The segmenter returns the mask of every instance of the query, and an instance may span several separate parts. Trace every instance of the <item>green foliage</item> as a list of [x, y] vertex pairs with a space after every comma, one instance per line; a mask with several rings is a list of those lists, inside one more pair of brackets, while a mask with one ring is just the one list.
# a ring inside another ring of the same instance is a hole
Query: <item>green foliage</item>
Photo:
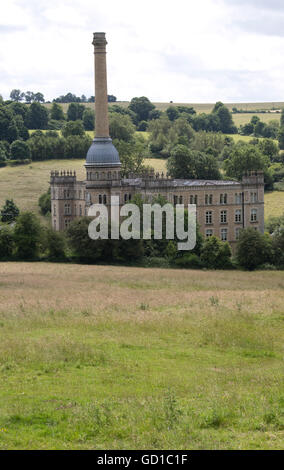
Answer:
[[188, 179], [220, 179], [220, 173], [216, 159], [211, 155], [199, 151], [191, 150], [187, 147], [183, 145], [177, 145], [173, 150], [170, 157], [167, 162], [168, 173], [174, 178]]
[[279, 148], [282, 150], [284, 150], [284, 126], [282, 126], [279, 131], [278, 136]]
[[250, 144], [240, 143], [233, 147], [230, 153], [230, 157], [224, 162], [224, 168], [226, 172], [227, 176], [235, 178], [240, 180], [244, 174], [251, 170], [264, 170], [268, 168], [269, 162], [268, 157], [263, 155], [259, 149], [255, 146]]
[[29, 129], [46, 129], [48, 125], [48, 112], [46, 108], [42, 105], [38, 103], [34, 102], [29, 107], [26, 118], [26, 124]]
[[2, 209], [1, 212], [1, 221], [5, 223], [10, 223], [15, 221], [19, 215], [20, 212], [18, 208], [15, 204], [13, 200], [6, 200], [5, 204]]
[[82, 116], [83, 124], [85, 130], [93, 131], [94, 130], [95, 120], [95, 115], [94, 111], [90, 108], [86, 108], [84, 111]]
[[142, 97], [138, 97], [132, 98], [132, 99], [129, 105], [129, 109], [133, 111], [137, 116], [139, 122], [142, 121], [147, 121], [149, 117], [149, 113], [156, 107], [149, 101], [149, 99], [143, 96]]
[[42, 194], [39, 198], [38, 203], [38, 204], [40, 208], [40, 212], [44, 215], [46, 215], [50, 213], [51, 211], [51, 198], [50, 187], [47, 192]]
[[252, 228], [248, 228], [241, 231], [237, 244], [237, 248], [236, 257], [238, 262], [240, 266], [245, 268], [249, 270], [253, 270], [265, 263], [269, 263], [272, 258], [272, 254], [271, 241], [270, 237], [266, 235], [262, 235], [259, 231]]
[[213, 269], [225, 269], [231, 266], [231, 256], [232, 254], [230, 246], [227, 242], [222, 242], [216, 236], [211, 236], [206, 239], [203, 244], [201, 251], [201, 260], [204, 265], [208, 268]]
[[149, 146], [150, 149], [153, 154], [157, 154], [164, 157], [169, 157], [174, 147], [178, 144], [182, 144], [188, 146], [190, 145], [194, 138], [194, 132], [192, 127], [184, 117], [180, 117], [172, 123], [165, 114], [159, 119], [150, 121], [148, 129], [150, 131]]
[[121, 172], [123, 176], [127, 176], [130, 172], [137, 173], [143, 170], [144, 167], [143, 164], [146, 152], [146, 143], [143, 138], [135, 137], [132, 142], [127, 142], [123, 140], [119, 140], [115, 139], [113, 142], [115, 146], [119, 153], [121, 165]]
[[74, 120], [66, 122], [62, 128], [62, 135], [66, 138], [71, 135], [74, 136], [74, 135], [79, 136], [84, 136], [85, 134], [85, 132], [82, 121], [80, 120]]
[[82, 137], [78, 135], [71, 135], [66, 138], [64, 149], [64, 157], [67, 158], [85, 158], [88, 150], [92, 142], [92, 139], [87, 135], [83, 137]]
[[284, 268], [284, 217], [282, 217], [282, 222], [283, 222], [282, 226], [281, 226], [274, 231], [272, 238], [272, 243], [273, 261], [275, 265]]
[[116, 139], [121, 141], [128, 142], [132, 141], [135, 133], [135, 128], [129, 116], [125, 115], [120, 115], [117, 113], [111, 113], [109, 119], [110, 135], [112, 139]]
[[14, 231], [14, 237], [16, 248], [16, 254], [19, 259], [27, 260], [31, 260], [37, 258], [39, 254], [40, 250], [40, 246], [42, 239], [42, 229], [39, 221], [37, 217], [34, 213], [30, 212], [23, 212], [17, 219]]
[[67, 113], [67, 117], [68, 121], [73, 121], [82, 120], [84, 111], [86, 109], [84, 105], [77, 103], [71, 103], [68, 107]]
[[13, 231], [9, 226], [3, 225], [0, 228], [0, 259], [11, 259], [12, 256], [14, 251], [14, 238]]
[[59, 232], [54, 231], [52, 228], [48, 228], [46, 236], [47, 240], [47, 253], [50, 260], [64, 260], [65, 256], [66, 246], [66, 242], [65, 233]]
[[64, 120], [65, 118], [62, 106], [56, 103], [53, 103], [51, 108], [50, 111], [50, 119], [60, 121], [60, 120]]
[[30, 158], [31, 154], [29, 146], [26, 142], [19, 140], [15, 140], [11, 145], [10, 150], [11, 154], [11, 158], [15, 160], [25, 160]]

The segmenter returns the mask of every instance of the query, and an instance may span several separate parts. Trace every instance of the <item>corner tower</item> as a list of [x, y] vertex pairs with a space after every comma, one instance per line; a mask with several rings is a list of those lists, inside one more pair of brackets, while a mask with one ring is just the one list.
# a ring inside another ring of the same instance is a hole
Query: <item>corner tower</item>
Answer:
[[121, 165], [118, 152], [114, 146], [109, 135], [108, 105], [107, 84], [106, 51], [107, 40], [106, 42], [105, 33], [97, 32], [93, 36], [95, 67], [95, 112], [96, 116], [95, 123], [95, 137], [88, 151], [85, 165], [87, 173], [87, 180], [105, 179], [112, 179], [113, 175], [117, 176]]

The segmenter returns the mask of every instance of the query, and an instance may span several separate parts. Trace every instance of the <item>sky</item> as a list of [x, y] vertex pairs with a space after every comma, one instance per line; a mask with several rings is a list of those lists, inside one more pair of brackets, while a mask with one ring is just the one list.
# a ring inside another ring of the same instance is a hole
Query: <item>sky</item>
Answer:
[[118, 100], [129, 100], [135, 96], [146, 96], [153, 102], [165, 102], [212, 103], [220, 100], [224, 102], [245, 102], [284, 101], [284, 0], [102, 0], [7, 0], [1, 3], [0, 28], [0, 94], [7, 100], [13, 87], [25, 91], [42, 92], [47, 101], [68, 92], [89, 96], [94, 95], [92, 32], [106, 32], [107, 41], [108, 93], [116, 96]]

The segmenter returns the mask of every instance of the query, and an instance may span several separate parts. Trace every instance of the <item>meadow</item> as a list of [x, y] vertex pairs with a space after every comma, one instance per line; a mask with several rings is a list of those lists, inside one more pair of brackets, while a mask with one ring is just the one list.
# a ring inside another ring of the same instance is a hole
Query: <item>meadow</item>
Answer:
[[[272, 120], [280, 121], [281, 114], [274, 111], [284, 109], [284, 102], [265, 102], [263, 103], [224, 103], [231, 111], [235, 107], [244, 111], [255, 111], [255, 113], [263, 122], [267, 123]], [[158, 102], [153, 102], [157, 109], [164, 111], [170, 106], [184, 106], [193, 107], [198, 114], [203, 113], [211, 113], [215, 103], [178, 103], [170, 102], [166, 103]], [[249, 122], [254, 114], [245, 112], [241, 113], [233, 114], [233, 119], [236, 125], [239, 126]], [[110, 103], [110, 107], [114, 105], [118, 105], [126, 108], [130, 102], [126, 101], [118, 101], [114, 103]], [[69, 105], [68, 103], [60, 103], [65, 113], [66, 113]], [[83, 103], [87, 107], [94, 108], [94, 103]], [[52, 107], [52, 103], [47, 103], [44, 105], [48, 108]], [[266, 113], [261, 113], [256, 111], [266, 111]]]
[[284, 390], [283, 386], [284, 302], [284, 281], [282, 272], [224, 272], [173, 270], [39, 263], [0, 263], [0, 408], [0, 449], [282, 449], [284, 442]]

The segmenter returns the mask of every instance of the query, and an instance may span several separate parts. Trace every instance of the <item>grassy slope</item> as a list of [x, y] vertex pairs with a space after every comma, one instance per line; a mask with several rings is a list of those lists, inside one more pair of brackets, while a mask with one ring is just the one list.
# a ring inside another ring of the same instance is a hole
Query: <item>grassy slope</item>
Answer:
[[253, 273], [168, 270], [31, 263], [0, 263], [0, 333], [0, 449], [44, 449], [48, 448], [71, 449], [137, 448], [142, 449], [202, 449], [206, 448], [229, 449], [283, 449], [284, 427], [283, 353], [284, 335], [283, 326], [284, 288], [283, 275], [279, 272], [259, 272]]

